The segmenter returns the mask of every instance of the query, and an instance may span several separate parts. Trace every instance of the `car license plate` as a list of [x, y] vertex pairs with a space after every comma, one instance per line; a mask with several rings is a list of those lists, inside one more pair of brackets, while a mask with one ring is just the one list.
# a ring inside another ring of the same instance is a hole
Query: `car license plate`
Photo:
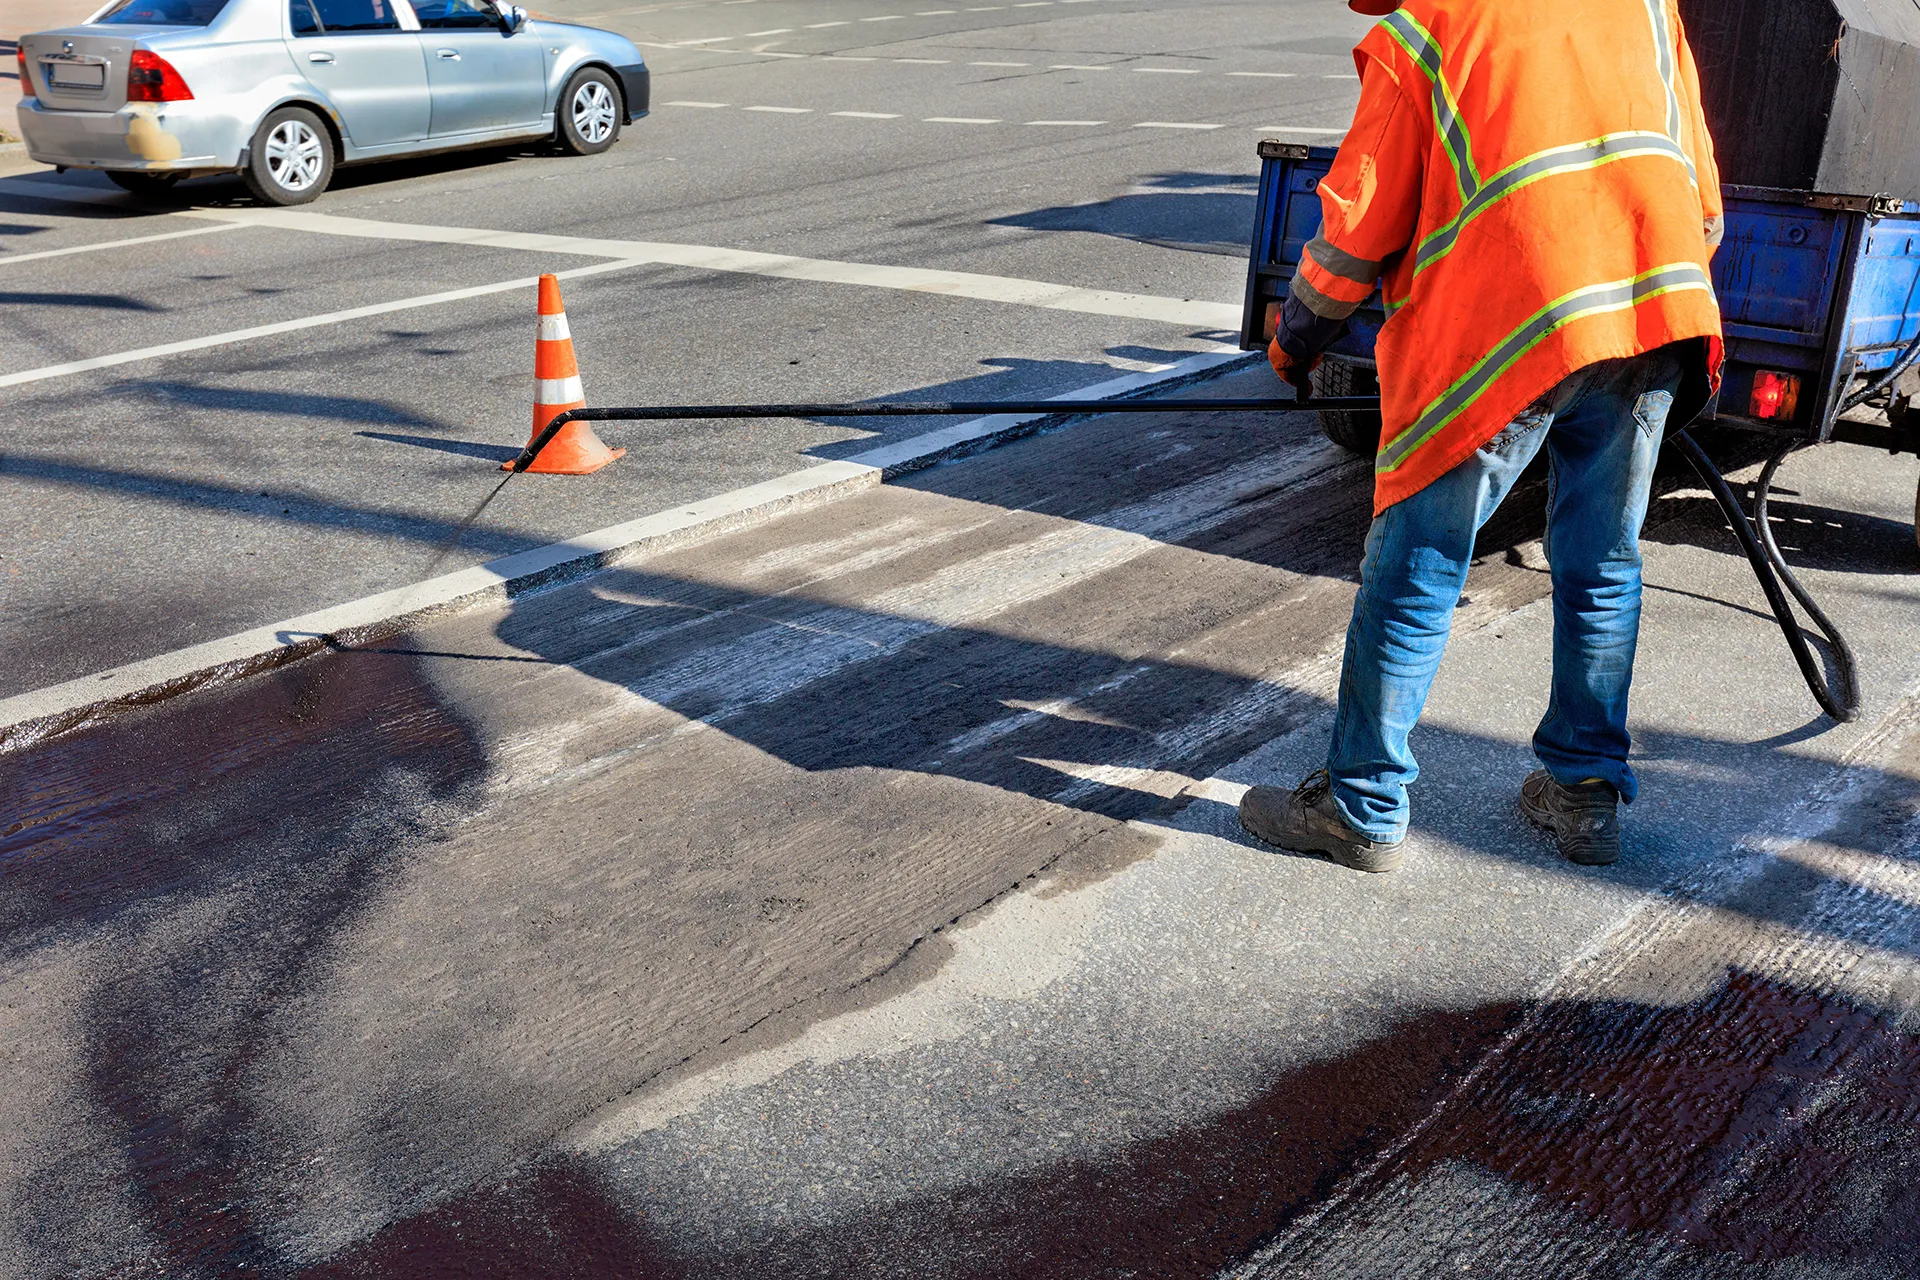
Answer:
[[105, 87], [105, 66], [100, 64], [79, 64], [61, 61], [48, 61], [42, 63], [43, 72], [51, 86], [58, 88], [91, 89], [97, 90]]

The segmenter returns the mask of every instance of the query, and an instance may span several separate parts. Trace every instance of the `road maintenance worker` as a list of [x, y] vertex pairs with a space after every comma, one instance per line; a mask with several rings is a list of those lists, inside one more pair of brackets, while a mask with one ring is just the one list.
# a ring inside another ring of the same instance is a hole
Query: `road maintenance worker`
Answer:
[[1350, 0], [1353, 10], [1382, 18], [1355, 49], [1363, 87], [1353, 124], [1320, 191], [1324, 225], [1305, 249], [1269, 351], [1274, 369], [1298, 388], [1377, 285], [1387, 317], [1376, 344], [1383, 422], [1374, 501], [1326, 766], [1294, 789], [1253, 787], [1239, 806], [1243, 826], [1266, 842], [1377, 873], [1401, 866], [1416, 764], [1407, 742], [1435, 676], [1480, 530], [1541, 448], [1551, 461], [1546, 539], [1555, 606], [1551, 698], [1532, 745], [1543, 767], [1521, 783], [1520, 807], [1573, 861], [1598, 866], [1620, 855], [1619, 801], [1635, 798], [1626, 717], [1642, 599], [1639, 537], [1664, 428], [1692, 420], [1718, 382], [1721, 320], [1708, 269], [1723, 213], [1712, 146], [1701, 111], [1696, 69], [1673, 0]]

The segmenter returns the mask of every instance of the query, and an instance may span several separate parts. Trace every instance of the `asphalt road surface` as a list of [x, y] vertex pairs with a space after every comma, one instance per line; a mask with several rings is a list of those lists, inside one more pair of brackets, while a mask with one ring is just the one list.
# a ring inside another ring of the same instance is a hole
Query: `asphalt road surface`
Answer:
[[[1309, 419], [1172, 413], [1092, 419], [618, 565], [589, 578], [118, 714], [0, 759], [0, 1275], [26, 1277], [1046, 1277], [1896, 1277], [1920, 1275], [1920, 656], [1912, 462], [1836, 445], [1789, 461], [1773, 508], [1787, 554], [1860, 652], [1866, 714], [1842, 727], [1816, 716], [1717, 510], [1683, 473], [1663, 474], [1649, 522], [1647, 614], [1633, 724], [1643, 785], [1618, 867], [1573, 868], [1514, 812], [1551, 640], [1536, 479], [1487, 530], [1417, 747], [1423, 765], [1408, 869], [1374, 878], [1257, 846], [1232, 819], [1243, 786], [1301, 776], [1324, 748], [1367, 508], [1368, 468], [1323, 442]], [[1093, 0], [938, 9], [739, 0], [598, 14], [648, 44], [659, 109], [598, 160], [499, 153], [351, 174], [302, 221], [260, 212], [216, 182], [156, 211], [73, 175], [19, 174], [0, 184], [12, 271], [0, 693], [19, 692], [415, 579], [524, 435], [534, 273], [583, 267], [565, 293], [593, 400], [1055, 393], [1218, 347], [1241, 283], [1254, 140], [1273, 127], [1338, 128], [1355, 19], [1335, 4], [1152, 5]], [[572, 535], [872, 447], [864, 428], [796, 423], [608, 432], [630, 455], [594, 477], [519, 479], [461, 545], [466, 562]], [[1177, 394], [1268, 395], [1275, 380], [1255, 365]], [[879, 267], [969, 273], [963, 294], [906, 287]]]
[[[933, 6], [779, 0], [615, 9], [569, 0], [552, 8], [632, 35], [653, 64], [655, 111], [599, 158], [499, 150], [345, 171], [310, 213], [362, 220], [346, 228], [259, 215], [236, 182], [207, 179], [180, 188], [183, 199], [240, 220], [240, 225], [141, 207], [96, 176], [38, 170], [0, 183], [5, 344], [0, 373], [15, 425], [0, 465], [11, 499], [0, 512], [0, 697], [416, 580], [528, 431], [534, 275], [588, 269], [562, 285], [590, 399], [597, 404], [907, 397], [988, 399], [1058, 393], [1233, 342], [1251, 224], [1256, 141], [1278, 126], [1339, 132], [1358, 95], [1348, 48], [1365, 23], [1334, 1], [1177, 5], [1091, 0], [915, 13]], [[629, 457], [598, 477], [517, 482], [447, 564], [458, 566], [602, 527], [868, 447], [866, 424], [708, 422], [607, 429]], [[636, 243], [796, 256], [835, 266], [828, 282], [538, 248], [493, 249], [457, 242], [470, 229]], [[995, 276], [984, 297], [921, 292], [891, 266]], [[1099, 292], [1105, 301], [1027, 306], [1036, 284]], [[184, 342], [196, 349], [68, 372], [65, 367]], [[312, 327], [247, 337], [248, 329], [298, 320]], [[909, 419], [886, 428], [894, 436], [941, 424]], [[368, 317], [356, 308], [426, 302]]]

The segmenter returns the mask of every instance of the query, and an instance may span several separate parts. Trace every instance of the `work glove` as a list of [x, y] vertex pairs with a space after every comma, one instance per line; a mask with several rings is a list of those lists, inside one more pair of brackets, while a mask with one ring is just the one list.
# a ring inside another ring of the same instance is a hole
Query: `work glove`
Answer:
[[1296, 398], [1303, 401], [1312, 397], [1311, 372], [1321, 364], [1323, 356], [1316, 354], [1309, 360], [1300, 360], [1290, 355], [1282, 346], [1278, 336], [1269, 345], [1268, 355], [1270, 363], [1277, 374], [1296, 389]]

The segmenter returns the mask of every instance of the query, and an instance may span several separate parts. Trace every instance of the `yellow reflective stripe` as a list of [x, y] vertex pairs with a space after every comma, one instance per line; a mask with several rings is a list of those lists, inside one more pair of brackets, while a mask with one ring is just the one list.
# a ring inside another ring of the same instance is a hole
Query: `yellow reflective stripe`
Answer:
[[[1677, 44], [1669, 24], [1664, 0], [1645, 0], [1651, 22], [1656, 51], [1656, 64], [1665, 89], [1667, 104], [1666, 135], [1680, 145], [1684, 128], [1677, 86], [1676, 50]], [[1682, 149], [1682, 157], [1691, 178], [1697, 183], [1697, 171], [1691, 157]]]
[[1517, 161], [1492, 177], [1452, 220], [1423, 238], [1415, 254], [1416, 274], [1451, 253], [1466, 225], [1509, 196], [1544, 178], [1594, 169], [1619, 160], [1644, 156], [1664, 156], [1686, 162], [1685, 152], [1667, 136], [1645, 131], [1631, 131], [1607, 135], [1590, 141], [1547, 150]]
[[1462, 200], [1469, 200], [1481, 185], [1473, 159], [1470, 135], [1461, 116], [1455, 96], [1445, 77], [1440, 44], [1421, 23], [1403, 10], [1398, 10], [1382, 19], [1380, 24], [1407, 53], [1431, 82], [1431, 99], [1437, 132], [1452, 161]]
[[1521, 324], [1432, 401], [1406, 430], [1383, 445], [1376, 459], [1377, 472], [1391, 473], [1479, 400], [1513, 365], [1557, 331], [1578, 320], [1628, 309], [1668, 293], [1689, 290], [1713, 291], [1710, 279], [1697, 263], [1679, 263], [1658, 267], [1630, 279], [1583, 287], [1553, 301]]

